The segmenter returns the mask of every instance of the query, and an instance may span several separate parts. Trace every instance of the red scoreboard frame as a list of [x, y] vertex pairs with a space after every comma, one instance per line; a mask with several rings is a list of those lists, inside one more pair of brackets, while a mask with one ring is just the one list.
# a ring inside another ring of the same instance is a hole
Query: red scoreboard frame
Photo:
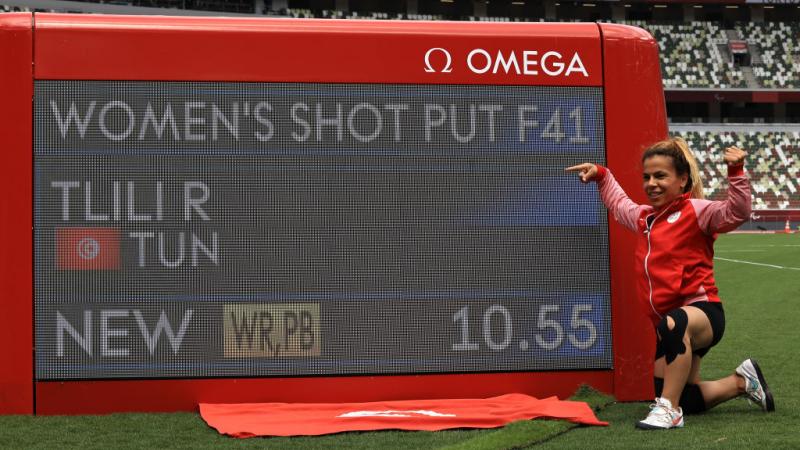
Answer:
[[[0, 141], [2, 145], [0, 220], [3, 255], [0, 266], [0, 414], [59, 414], [194, 410], [199, 402], [328, 402], [426, 398], [477, 398], [519, 391], [536, 396], [568, 396], [583, 382], [625, 401], [652, 398], [652, 332], [637, 307], [632, 273], [635, 236], [609, 219], [613, 366], [611, 370], [461, 374], [95, 381], [35, 381], [33, 234], [33, 88], [35, 80], [112, 80], [381, 83], [415, 84], [588, 86], [603, 87], [607, 162], [624, 188], [641, 202], [639, 154], [643, 147], [668, 135], [656, 42], [643, 30], [622, 25], [589, 23], [487, 23], [154, 17], [14, 13], [0, 15], [0, 46], [4, 61], [0, 69]], [[517, 65], [492, 65], [498, 54], [507, 62], [514, 55]], [[580, 55], [580, 64], [575, 66], [574, 55]]]

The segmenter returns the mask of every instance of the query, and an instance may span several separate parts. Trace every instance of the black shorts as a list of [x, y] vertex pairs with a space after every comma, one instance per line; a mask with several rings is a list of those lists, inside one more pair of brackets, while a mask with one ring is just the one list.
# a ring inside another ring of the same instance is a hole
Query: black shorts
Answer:
[[[712, 342], [706, 347], [694, 350], [692, 354], [701, 357], [706, 355], [711, 348], [719, 343], [723, 336], [725, 328], [725, 315], [721, 302], [710, 302], [704, 301], [693, 303], [687, 306], [696, 307], [705, 313], [709, 320], [712, 330]], [[656, 349], [655, 360], [665, 355], [660, 349], [657, 344]]]

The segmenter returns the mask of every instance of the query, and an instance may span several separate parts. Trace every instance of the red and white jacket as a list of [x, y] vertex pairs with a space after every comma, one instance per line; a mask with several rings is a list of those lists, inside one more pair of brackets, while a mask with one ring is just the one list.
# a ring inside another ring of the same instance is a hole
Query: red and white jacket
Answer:
[[598, 166], [597, 182], [602, 201], [619, 223], [638, 234], [637, 246], [635, 255], [639, 298], [643, 301], [655, 326], [668, 311], [699, 301], [720, 302], [713, 272], [713, 245], [718, 233], [732, 231], [749, 218], [751, 207], [750, 186], [742, 165], [728, 167], [729, 186], [727, 200], [715, 201], [691, 198], [687, 192], [669, 204], [657, 209], [649, 205], [640, 205], [631, 201], [607, 168]]

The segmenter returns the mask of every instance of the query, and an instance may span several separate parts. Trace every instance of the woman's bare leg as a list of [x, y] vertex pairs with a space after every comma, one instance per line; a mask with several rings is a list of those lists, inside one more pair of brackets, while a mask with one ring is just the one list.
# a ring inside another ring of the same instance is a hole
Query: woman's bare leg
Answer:
[[[719, 404], [744, 394], [745, 392], [745, 382], [743, 378], [735, 373], [721, 379], [710, 381], [701, 381], [700, 372], [702, 358], [693, 354], [691, 368], [686, 382], [699, 385], [707, 410]], [[654, 376], [660, 378], [664, 378], [666, 366], [665, 358], [662, 357], [655, 361], [654, 368]]]
[[743, 378], [736, 374], [732, 374], [724, 378], [712, 381], [707, 381], [698, 383], [704, 399], [707, 410], [719, 404], [744, 394], [745, 390], [745, 383]]
[[[686, 349], [684, 353], [676, 355], [673, 361], [664, 367], [664, 388], [661, 397], [668, 399], [672, 405], [677, 406], [682, 392], [690, 376], [694, 364], [692, 350], [709, 346], [713, 338], [712, 328], [708, 318], [702, 310], [691, 306], [686, 306], [681, 308], [686, 313], [688, 322], [683, 338], [683, 343]], [[667, 325], [671, 331], [675, 326], [674, 320], [668, 316]]]

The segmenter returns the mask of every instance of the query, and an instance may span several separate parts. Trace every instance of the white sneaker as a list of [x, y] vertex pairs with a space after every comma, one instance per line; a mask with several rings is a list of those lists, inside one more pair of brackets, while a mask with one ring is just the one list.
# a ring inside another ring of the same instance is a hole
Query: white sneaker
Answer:
[[636, 427], [642, 429], [649, 430], [662, 429], [679, 428], [684, 426], [683, 414], [681, 408], [673, 408], [671, 403], [668, 399], [662, 398], [656, 398], [655, 403], [650, 405], [651, 410], [648, 415], [644, 420], [637, 422]]
[[775, 410], [774, 400], [757, 362], [753, 359], [745, 359], [736, 369], [736, 373], [744, 378], [745, 382], [745, 389], [748, 399], [759, 406], [764, 412], [771, 412]]

